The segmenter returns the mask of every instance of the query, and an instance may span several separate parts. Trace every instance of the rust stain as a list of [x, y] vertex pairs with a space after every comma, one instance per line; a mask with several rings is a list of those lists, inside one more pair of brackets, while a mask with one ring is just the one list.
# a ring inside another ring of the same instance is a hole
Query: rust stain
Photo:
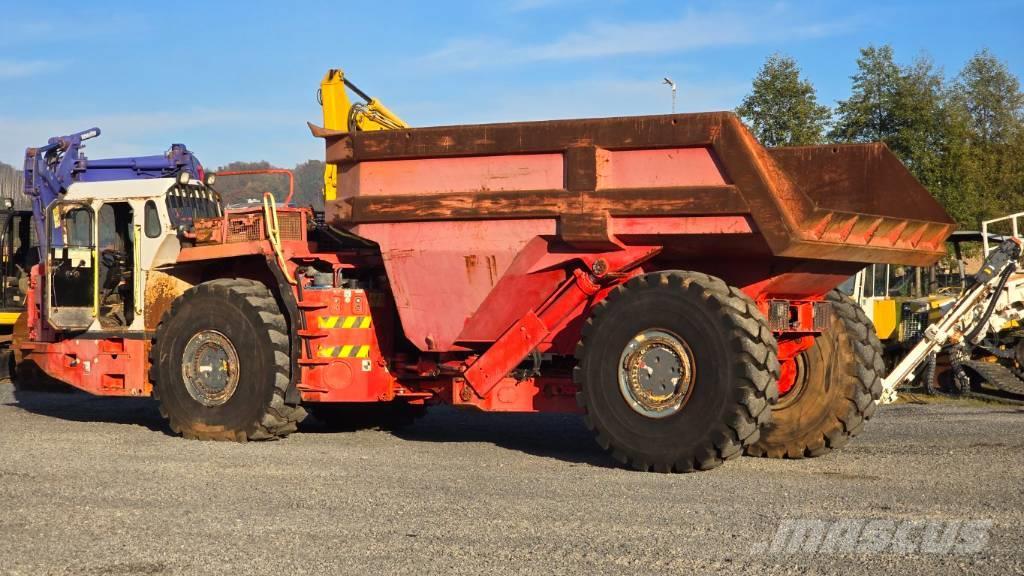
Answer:
[[[353, 198], [349, 224], [441, 220], [560, 217], [567, 214], [585, 215], [577, 227], [583, 238], [596, 238], [599, 228], [584, 223], [595, 213], [606, 210], [612, 216], [749, 214], [774, 256], [865, 262], [882, 262], [925, 265], [942, 255], [942, 241], [955, 225], [942, 208], [882, 144], [833, 145], [769, 150], [762, 147], [733, 113], [701, 113], [645, 117], [553, 121], [443, 127], [352, 134], [355, 152], [349, 157], [334, 156], [330, 144], [339, 137], [328, 136], [328, 161], [348, 168], [364, 161], [543, 153], [561, 153], [565, 156], [563, 188], [544, 190], [455, 192], [417, 196], [369, 196]], [[597, 187], [601, 151], [693, 147], [709, 147], [730, 186], [606, 189]], [[902, 221], [907, 232], [887, 240]]]
[[477, 255], [464, 255], [465, 262], [465, 266], [467, 275], [467, 280], [471, 283], [473, 279], [473, 275], [477, 265]]
[[486, 258], [488, 273], [491, 286], [495, 285], [497, 278], [498, 273], [497, 269], [496, 256], [494, 255], [488, 255]]
[[179, 278], [154, 269], [147, 274], [145, 294], [145, 309], [144, 322], [146, 330], [155, 330], [163, 316], [169, 309], [173, 301], [193, 285]]

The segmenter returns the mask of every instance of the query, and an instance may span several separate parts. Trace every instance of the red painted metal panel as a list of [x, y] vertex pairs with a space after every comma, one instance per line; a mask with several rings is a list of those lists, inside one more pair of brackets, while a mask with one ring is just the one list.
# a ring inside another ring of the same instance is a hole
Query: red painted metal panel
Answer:
[[564, 180], [563, 159], [562, 154], [528, 154], [524, 155], [499, 155], [483, 157], [466, 157], [365, 162], [345, 168], [341, 174], [340, 188], [344, 197], [374, 195], [417, 195], [430, 193], [529, 190], [548, 190], [561, 188]]
[[713, 151], [710, 147], [681, 148], [649, 149], [615, 151], [599, 149], [597, 153], [597, 189], [632, 188], [649, 188], [683, 186], [708, 186], [729, 184], [719, 167]]
[[581, 411], [575, 399], [577, 388], [564, 378], [551, 378], [540, 377], [521, 380], [506, 377], [497, 383], [491, 393], [482, 399], [474, 393], [468, 383], [457, 378], [452, 389], [451, 402], [457, 406], [470, 407], [489, 412], [550, 412], [577, 413]]
[[[535, 218], [559, 214], [578, 214], [583, 221], [596, 222], [604, 209], [618, 216], [656, 215], [663, 205], [679, 216], [718, 214], [708, 193], [735, 194], [728, 212], [750, 215], [774, 257], [928, 265], [943, 253], [943, 242], [954, 223], [882, 143], [770, 150], [761, 147], [733, 113], [693, 114], [444, 127], [361, 133], [321, 133], [327, 140], [327, 160], [345, 169], [362, 163], [389, 161], [436, 161], [463, 158], [489, 159], [517, 155], [562, 153], [565, 164], [564, 186], [538, 198], [522, 189], [495, 193], [480, 185], [474, 193], [410, 198], [374, 203], [363, 197], [351, 207], [342, 201], [328, 205], [328, 219], [343, 227], [371, 221], [411, 222], [453, 219], [496, 219], [512, 213]], [[711, 182], [720, 178], [730, 185], [725, 189], [720, 185], [669, 185], [690, 182]], [[531, 214], [531, 203], [539, 207]]]
[[749, 218], [745, 216], [738, 215], [734, 216], [667, 217], [612, 217], [612, 230], [616, 236], [638, 235], [647, 237], [654, 236], [691, 235], [744, 234], [751, 234], [755, 231]]
[[48, 343], [37, 342], [27, 343], [22, 346], [25, 360], [34, 362], [50, 376], [92, 394], [104, 396], [149, 396], [153, 389], [147, 378], [148, 353], [150, 344], [148, 340], [126, 339], [113, 336], [107, 339], [74, 338]]
[[534, 237], [555, 234], [556, 222], [551, 220], [471, 221], [420, 223], [416, 225], [400, 224], [367, 224], [356, 227], [355, 233], [373, 238], [378, 242], [405, 336], [421, 350], [451, 350], [464, 325], [494, 288], [522, 248]]
[[381, 305], [371, 306], [371, 294], [357, 289], [307, 289], [303, 291], [303, 305], [306, 329], [299, 334], [308, 344], [313, 358], [305, 357], [305, 345], [299, 353], [303, 354], [301, 382], [299, 388], [304, 401], [323, 402], [362, 402], [385, 401], [393, 399], [398, 385], [393, 375], [388, 371], [384, 353], [380, 346], [379, 341], [391, 342], [393, 328], [386, 307]]

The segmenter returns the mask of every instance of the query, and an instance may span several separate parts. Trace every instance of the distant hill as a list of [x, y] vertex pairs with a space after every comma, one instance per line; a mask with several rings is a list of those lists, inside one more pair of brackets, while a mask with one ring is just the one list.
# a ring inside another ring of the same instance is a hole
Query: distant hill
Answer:
[[0, 198], [13, 198], [15, 208], [22, 209], [31, 209], [31, 199], [24, 194], [23, 189], [22, 171], [0, 161]]

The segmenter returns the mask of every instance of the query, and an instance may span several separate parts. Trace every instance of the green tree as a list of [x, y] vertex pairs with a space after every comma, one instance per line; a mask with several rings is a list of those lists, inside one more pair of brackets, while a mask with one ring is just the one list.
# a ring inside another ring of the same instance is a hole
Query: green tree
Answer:
[[323, 193], [324, 183], [324, 162], [319, 160], [309, 160], [294, 167], [296, 183], [296, 189], [294, 203], [299, 206], [310, 206], [319, 211], [324, 209], [324, 197]]
[[927, 187], [963, 227], [974, 228], [980, 218], [993, 214], [998, 203], [984, 187], [978, 185], [976, 173], [982, 169], [970, 143], [970, 116], [954, 96], [957, 91], [949, 86], [940, 72], [927, 57], [919, 57], [907, 67], [896, 63], [892, 49], [888, 46], [863, 48], [857, 62], [858, 70], [852, 77], [851, 97], [839, 103], [836, 109], [836, 122], [830, 135], [833, 140], [841, 142], [881, 141], [887, 144], [922, 184]]
[[850, 98], [839, 102], [836, 108], [836, 121], [830, 133], [832, 139], [843, 142], [856, 142], [885, 141], [893, 137], [899, 130], [895, 112], [900, 82], [901, 71], [895, 62], [892, 47], [884, 44], [880, 47], [871, 46], [861, 49], [857, 62], [858, 72], [851, 77], [853, 84]]
[[909, 66], [900, 68], [889, 103], [890, 107], [887, 113], [890, 133], [879, 139], [886, 142], [924, 185], [939, 184], [939, 173], [944, 156], [948, 127], [944, 110], [946, 94], [942, 72], [936, 70], [931, 60], [926, 57], [919, 57]]
[[890, 120], [891, 131], [882, 139], [924, 186], [928, 188], [962, 226], [974, 227], [978, 202], [967, 190], [963, 183], [964, 142], [965, 126], [962, 115], [952, 108], [950, 102], [951, 94], [944, 76], [927, 57], [919, 57], [908, 66], [900, 66], [886, 114]]
[[964, 107], [970, 118], [972, 132], [978, 141], [987, 144], [1006, 144], [1013, 141], [1021, 127], [1024, 110], [1024, 96], [1021, 92], [1019, 80], [1010, 72], [1007, 66], [986, 49], [974, 55], [965, 65], [958, 77], [954, 86], [954, 92], [958, 103]]
[[949, 115], [957, 120], [959, 150], [956, 151], [954, 168], [963, 191], [971, 200], [974, 221], [1024, 209], [1024, 96], [1021, 92], [1019, 80], [1008, 70], [1007, 66], [987, 50], [981, 50], [966, 63], [950, 89]]
[[792, 146], [820, 143], [830, 115], [829, 107], [818, 104], [815, 89], [810, 82], [801, 78], [799, 69], [794, 59], [777, 53], [769, 57], [753, 81], [752, 92], [746, 96], [736, 112], [748, 125], [757, 139], [765, 146]]

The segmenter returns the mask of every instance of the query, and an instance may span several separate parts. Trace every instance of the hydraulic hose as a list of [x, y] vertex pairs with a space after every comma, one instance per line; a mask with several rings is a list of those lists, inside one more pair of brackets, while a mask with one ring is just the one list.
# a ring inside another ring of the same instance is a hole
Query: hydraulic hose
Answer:
[[966, 337], [965, 341], [972, 345], [981, 332], [986, 326], [997, 305], [1000, 294], [1005, 287], [1010, 275], [1015, 271], [1017, 267], [1016, 263], [1010, 263], [1000, 275], [998, 283], [993, 292], [989, 302], [984, 312], [976, 325]]

